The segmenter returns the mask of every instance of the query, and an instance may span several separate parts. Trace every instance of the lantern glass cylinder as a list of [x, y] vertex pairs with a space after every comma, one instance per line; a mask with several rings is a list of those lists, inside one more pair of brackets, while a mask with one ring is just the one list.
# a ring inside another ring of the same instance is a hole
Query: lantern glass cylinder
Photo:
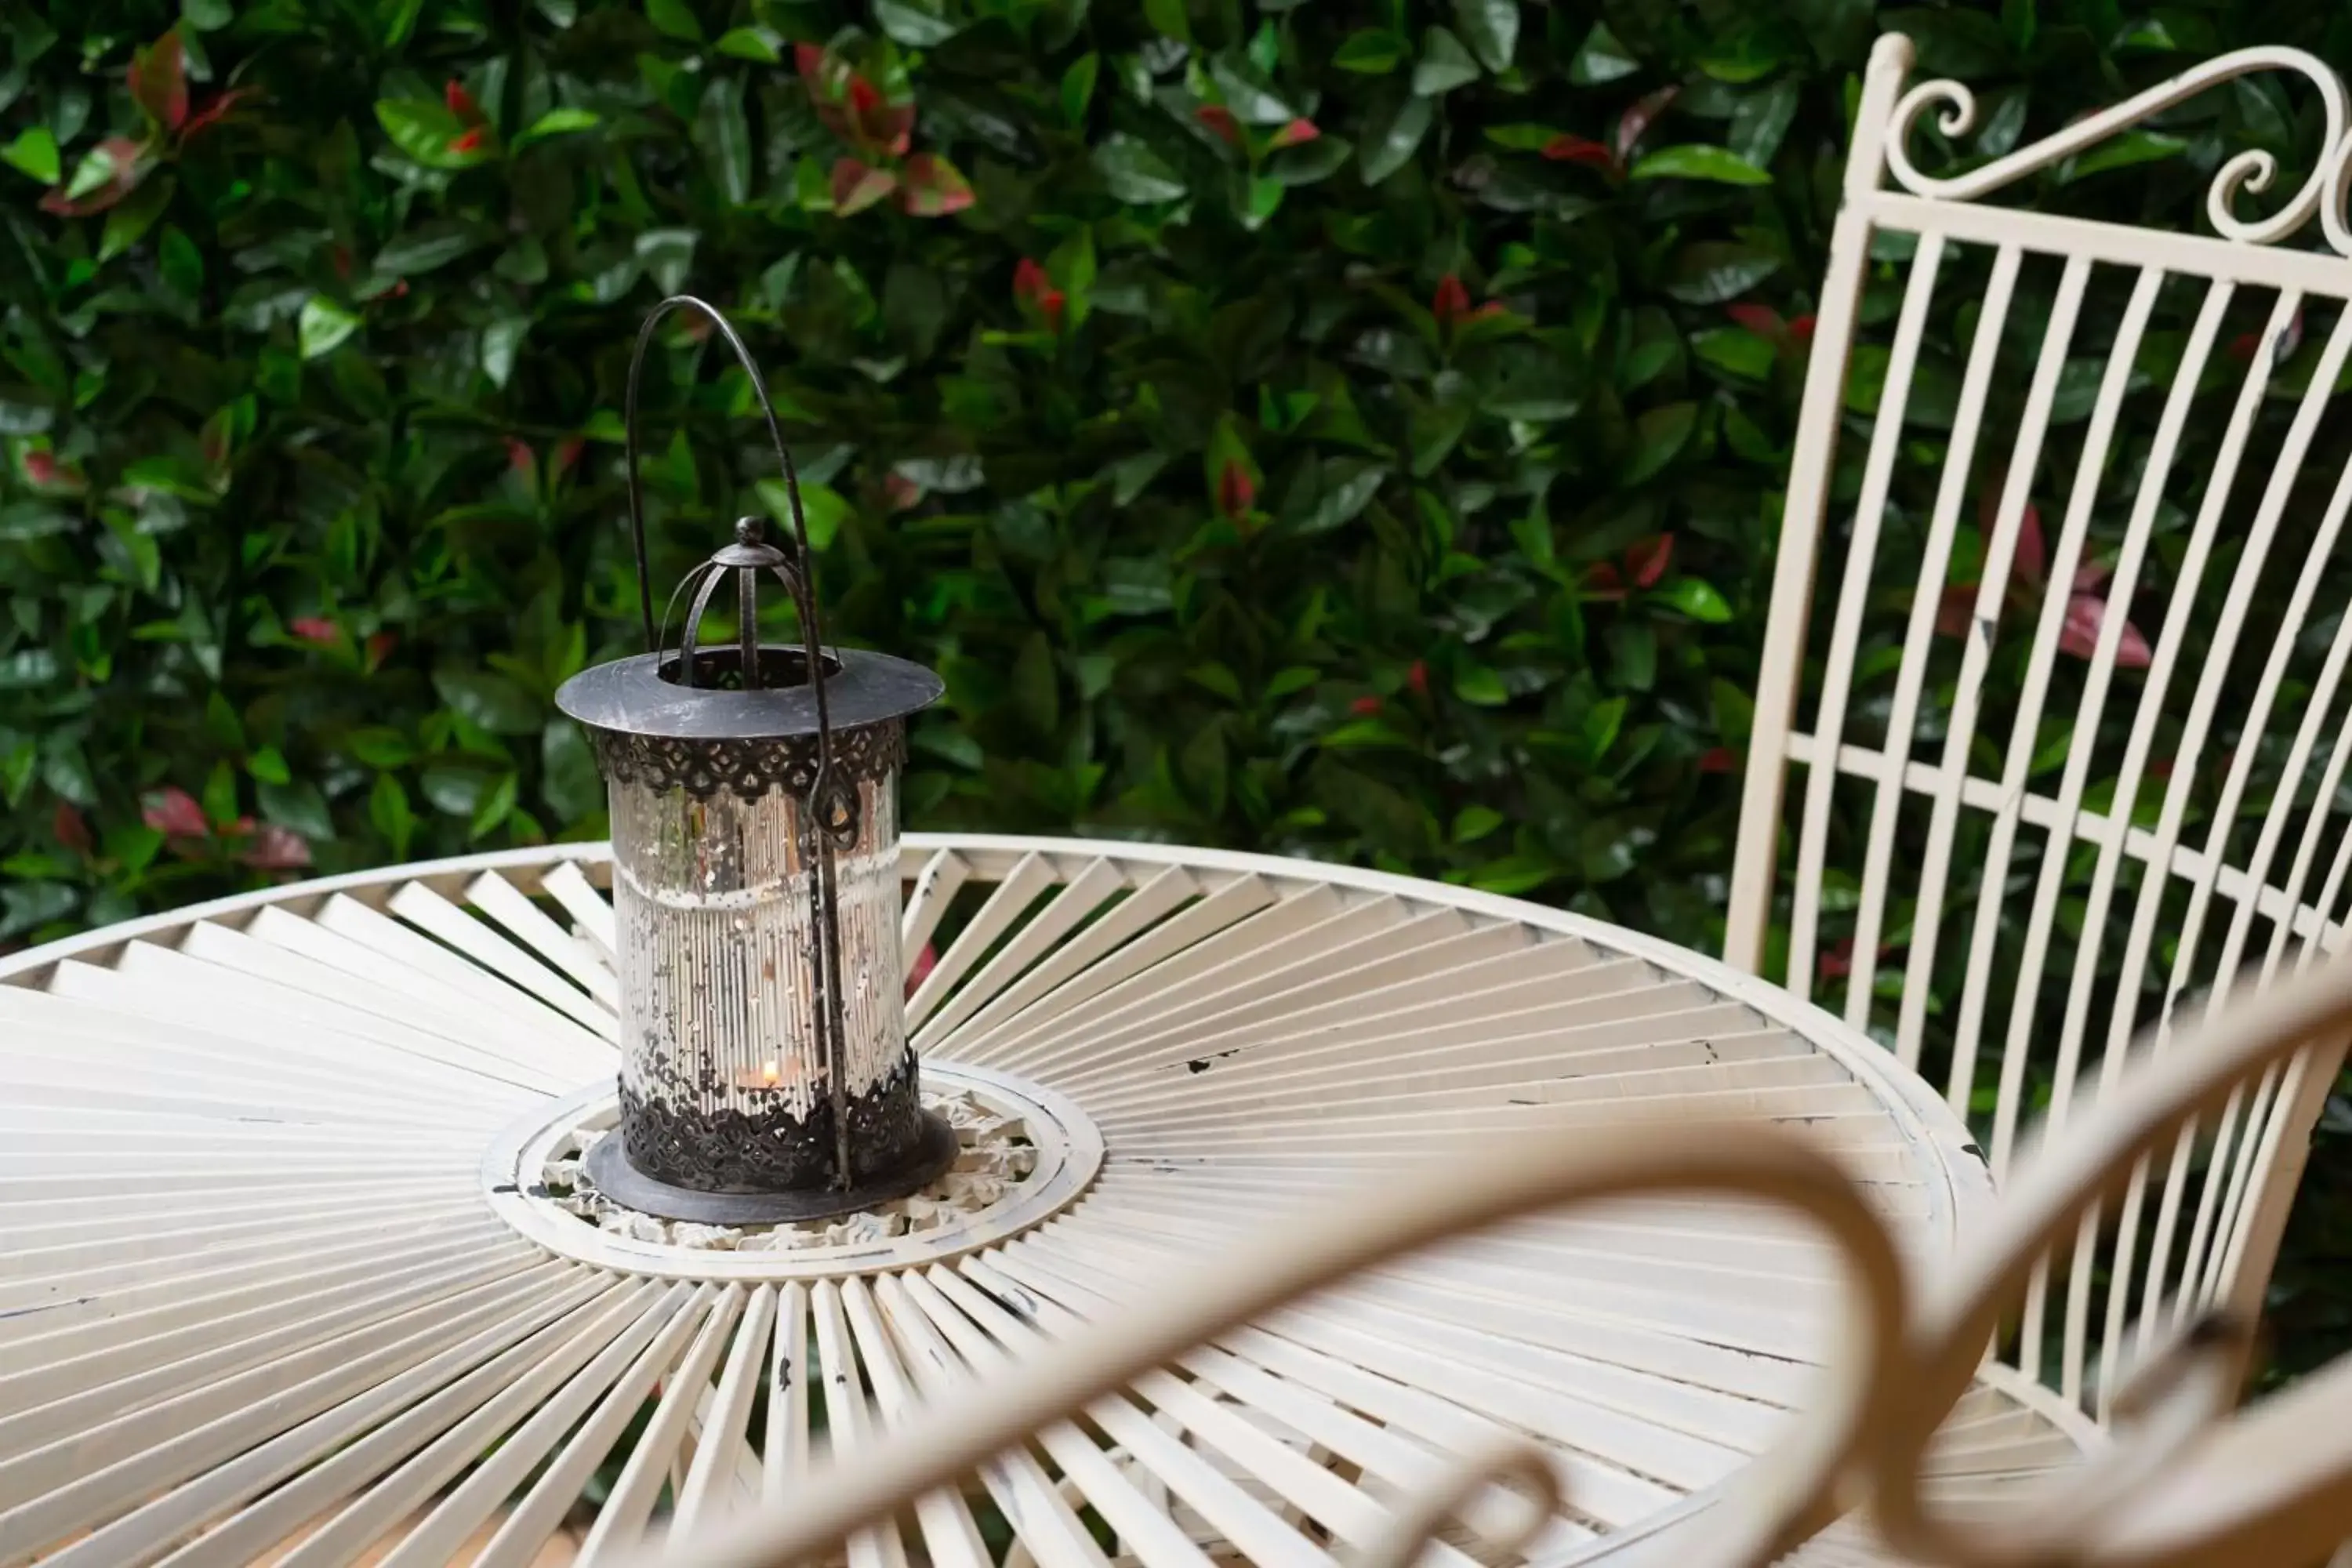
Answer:
[[678, 651], [626, 658], [584, 670], [558, 691], [558, 706], [587, 728], [608, 786], [621, 1018], [619, 1132], [590, 1152], [587, 1174], [610, 1199], [665, 1217], [726, 1224], [818, 1217], [866, 1206], [917, 1189], [954, 1159], [954, 1133], [923, 1110], [904, 1014], [897, 799], [908, 716], [940, 695], [939, 677], [908, 661], [865, 650], [824, 649], [823, 715], [804, 650], [756, 647], [749, 656], [767, 684], [744, 685], [740, 646], [696, 653], [690, 639]]
[[656, 1180], [701, 1191], [754, 1193], [821, 1187], [835, 1177], [835, 1069], [849, 1117], [850, 1182], [861, 1183], [902, 1165], [922, 1135], [903, 1006], [896, 790], [904, 725], [892, 721], [856, 752], [873, 760], [868, 775], [856, 778], [856, 836], [833, 851], [843, 999], [840, 1061], [827, 1062], [818, 1020], [819, 881], [810, 851], [817, 837], [803, 802], [782, 782], [695, 794], [676, 779], [645, 766], [627, 743], [606, 745], [623, 1027], [622, 1132], [630, 1163]]

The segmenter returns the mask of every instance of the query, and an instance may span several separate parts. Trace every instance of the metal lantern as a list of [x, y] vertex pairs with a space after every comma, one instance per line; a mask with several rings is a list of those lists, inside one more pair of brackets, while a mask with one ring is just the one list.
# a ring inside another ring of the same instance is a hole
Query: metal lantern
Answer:
[[[658, 306], [641, 331], [627, 378], [626, 428], [630, 514], [647, 651], [580, 672], [557, 693], [558, 707], [588, 729], [609, 793], [622, 1029], [619, 1130], [590, 1153], [589, 1174], [615, 1201], [670, 1218], [730, 1224], [817, 1217], [860, 1208], [915, 1191], [953, 1161], [955, 1134], [923, 1110], [904, 1017], [896, 786], [906, 752], [906, 720], [943, 690], [932, 670], [885, 654], [823, 647], [796, 475], [759, 372], [733, 328], [710, 305], [682, 296]], [[794, 531], [790, 552], [764, 540], [754, 518], [677, 588], [689, 602], [675, 650], [654, 621], [636, 449], [636, 382], [660, 320], [680, 307], [706, 314], [750, 374], [783, 471]], [[798, 607], [801, 647], [758, 642], [758, 594], [763, 574], [778, 581]], [[736, 635], [726, 646], [706, 646], [700, 626], [720, 585], [733, 582]]]

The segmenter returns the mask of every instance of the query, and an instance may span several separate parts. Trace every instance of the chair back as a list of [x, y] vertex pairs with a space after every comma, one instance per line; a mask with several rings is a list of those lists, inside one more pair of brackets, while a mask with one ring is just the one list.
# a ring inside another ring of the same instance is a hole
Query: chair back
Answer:
[[[2264, 47], [2229, 54], [2040, 141], [2017, 147], [2014, 115], [1978, 116], [1969, 89], [1948, 80], [1908, 85], [1910, 42], [1889, 35], [1874, 51], [1859, 105], [1801, 409], [1749, 743], [1726, 957], [1813, 996], [1942, 1084], [2004, 1177], [2021, 1125], [2042, 1109], [2061, 1127], [2078, 1098], [2114, 1079], [2142, 1027], [2160, 1053], [2173, 1026], [2343, 943], [2352, 860], [2351, 553], [2341, 535], [2352, 499], [2352, 426], [2334, 393], [2352, 377], [2352, 234], [2344, 218], [2348, 99], [2336, 74], [2304, 52]], [[2166, 1323], [2218, 1300], [2258, 1308], [2327, 1070], [2263, 1076], [2147, 1172], [2065, 1264], [2060, 1310], [2037, 1285], [2010, 1358], [2077, 1400]], [[2270, 151], [2241, 151], [2210, 174], [2207, 236], [2020, 209], [2020, 196], [2068, 198], [2075, 181], [2188, 142], [2176, 160], [2104, 179], [2179, 178], [2261, 109], [2313, 172], [2290, 192]]]

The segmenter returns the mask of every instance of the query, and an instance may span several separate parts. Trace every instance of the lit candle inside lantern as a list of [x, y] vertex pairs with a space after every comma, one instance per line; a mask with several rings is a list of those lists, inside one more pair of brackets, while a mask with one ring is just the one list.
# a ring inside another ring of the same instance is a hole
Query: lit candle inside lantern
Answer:
[[735, 1076], [735, 1085], [740, 1089], [772, 1090], [782, 1086], [782, 1065], [777, 1059], [770, 1059], [756, 1069], [741, 1071]]

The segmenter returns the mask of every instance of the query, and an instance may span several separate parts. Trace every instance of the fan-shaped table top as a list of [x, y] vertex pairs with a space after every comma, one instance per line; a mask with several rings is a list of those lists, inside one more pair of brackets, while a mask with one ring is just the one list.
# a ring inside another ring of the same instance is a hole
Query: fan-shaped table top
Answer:
[[[1924, 1085], [1829, 1016], [1710, 960], [1575, 916], [1441, 885], [1273, 858], [1078, 841], [912, 837], [905, 847], [907, 953], [936, 952], [908, 1001], [928, 1094], [963, 1140], [957, 1168], [926, 1194], [832, 1225], [741, 1230], [672, 1226], [612, 1207], [578, 1177], [579, 1152], [612, 1123], [615, 988], [601, 846], [486, 856], [296, 885], [88, 934], [0, 965], [0, 1562], [530, 1563], [605, 1559], [667, 1514], [681, 1531], [790, 1488], [823, 1449], [872, 1442], [937, 1389], [1013, 1364], [1197, 1257], [1341, 1186], [1444, 1180], [1443, 1150], [1464, 1135], [1651, 1121], [1787, 1121], [1834, 1150], [1914, 1247], [1940, 1254], [1990, 1189], [1963, 1128]], [[1757, 1207], [1660, 1200], [1528, 1221], [1381, 1269], [1209, 1346], [881, 1532], [850, 1543], [852, 1565], [1322, 1563], [1381, 1534], [1391, 1501], [1497, 1426], [1534, 1435], [1559, 1454], [1573, 1503], [1538, 1542], [1542, 1561], [1674, 1562], [1675, 1529], [1770, 1439], [1826, 1350], [1836, 1262], [1796, 1221]], [[1955, 1414], [1944, 1457], [1960, 1493], [1988, 1496], [2074, 1451], [2084, 1429], [2035, 1389], [1990, 1382]], [[1439, 1552], [1458, 1565], [1483, 1550], [1466, 1531]]]

